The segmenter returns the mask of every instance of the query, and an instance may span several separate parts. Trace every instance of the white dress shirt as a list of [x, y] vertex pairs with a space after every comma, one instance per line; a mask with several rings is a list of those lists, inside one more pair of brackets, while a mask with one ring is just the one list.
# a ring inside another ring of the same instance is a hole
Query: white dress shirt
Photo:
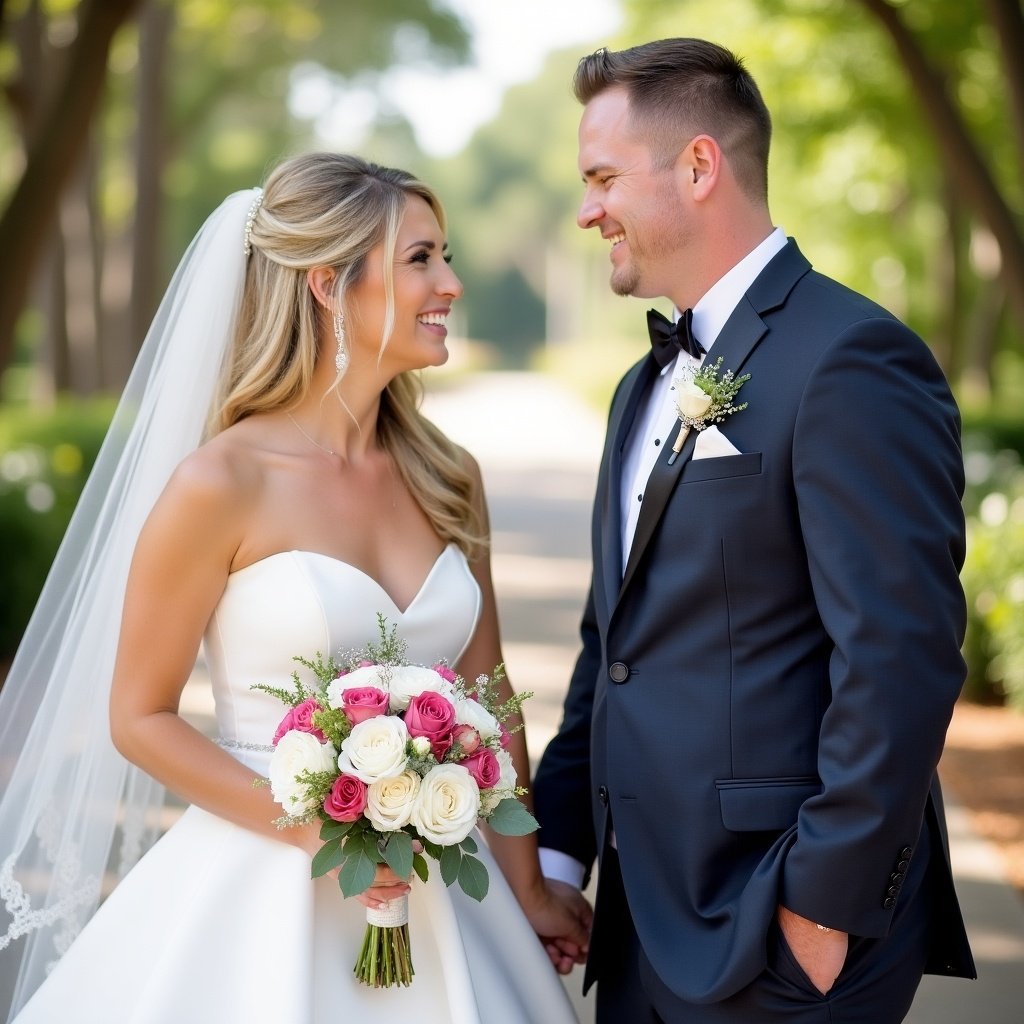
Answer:
[[[624, 573], [642, 505], [645, 487], [664, 445], [674, 443], [679, 420], [674, 401], [673, 382], [687, 364], [695, 367], [701, 364], [687, 353], [681, 351], [674, 362], [664, 368], [647, 396], [643, 399], [624, 449], [620, 485], [622, 536], [622, 569]], [[786, 244], [785, 232], [776, 227], [769, 236], [713, 285], [693, 307], [692, 331], [708, 356], [722, 329], [744, 295], [769, 262]], [[585, 867], [564, 852], [542, 847], [539, 851], [543, 875], [581, 887]]]

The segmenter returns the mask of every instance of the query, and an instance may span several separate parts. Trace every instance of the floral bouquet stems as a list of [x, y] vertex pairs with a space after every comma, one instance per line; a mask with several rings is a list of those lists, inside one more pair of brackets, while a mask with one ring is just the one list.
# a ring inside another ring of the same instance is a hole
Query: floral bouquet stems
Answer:
[[410, 986], [415, 972], [412, 965], [408, 925], [408, 896], [404, 895], [393, 899], [377, 909], [367, 908], [367, 928], [354, 968], [354, 974], [358, 980], [372, 987]]

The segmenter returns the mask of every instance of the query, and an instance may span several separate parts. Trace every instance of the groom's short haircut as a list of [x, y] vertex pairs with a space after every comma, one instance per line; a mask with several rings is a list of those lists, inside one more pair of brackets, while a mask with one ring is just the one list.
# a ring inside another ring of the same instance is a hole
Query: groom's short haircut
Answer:
[[767, 168], [772, 119], [756, 84], [740, 59], [722, 46], [697, 38], [672, 38], [647, 43], [616, 52], [602, 48], [580, 60], [573, 81], [574, 94], [582, 105], [612, 86], [623, 86], [629, 98], [631, 125], [650, 149], [657, 168], [669, 168], [690, 139], [702, 133], [715, 138], [730, 164], [740, 188], [751, 198], [767, 201]]

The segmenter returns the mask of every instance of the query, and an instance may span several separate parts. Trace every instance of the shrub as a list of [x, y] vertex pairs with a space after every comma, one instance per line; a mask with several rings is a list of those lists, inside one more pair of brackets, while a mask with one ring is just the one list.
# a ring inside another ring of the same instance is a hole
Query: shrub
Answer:
[[85, 482], [95, 460], [115, 404], [110, 399], [62, 401], [52, 413], [31, 413], [20, 407], [9, 407], [0, 413], [0, 623], [0, 662], [12, 656], [29, 618]]

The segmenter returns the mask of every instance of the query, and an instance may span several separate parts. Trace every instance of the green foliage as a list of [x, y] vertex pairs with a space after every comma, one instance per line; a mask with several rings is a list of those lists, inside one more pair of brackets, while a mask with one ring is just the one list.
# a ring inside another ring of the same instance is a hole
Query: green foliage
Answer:
[[0, 407], [0, 595], [0, 660], [12, 657], [32, 611], [105, 434], [114, 406], [110, 400], [65, 400], [51, 412], [30, 411], [20, 406]]
[[[976, 434], [968, 438], [970, 445], [964, 458], [967, 471], [968, 547], [962, 578], [967, 599], [968, 625], [964, 649], [968, 670], [965, 697], [980, 701], [1003, 701], [1024, 710], [1024, 467], [1018, 451], [999, 449]], [[1017, 422], [1017, 440], [1024, 434], [1024, 420]]]
[[529, 834], [539, 828], [536, 820], [519, 800], [511, 797], [503, 800], [499, 803], [488, 820], [489, 825], [501, 835], [517, 836]]

